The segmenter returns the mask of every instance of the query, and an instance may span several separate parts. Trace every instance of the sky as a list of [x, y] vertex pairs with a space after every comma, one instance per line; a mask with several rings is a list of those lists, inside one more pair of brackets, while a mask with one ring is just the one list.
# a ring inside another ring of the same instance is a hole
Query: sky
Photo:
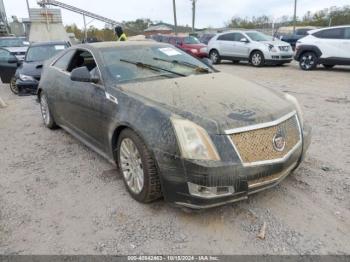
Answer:
[[[197, 8], [196, 27], [223, 27], [227, 21], [234, 16], [246, 17], [257, 16], [265, 14], [275, 19], [284, 15], [292, 16], [294, 8], [294, 0], [197, 0]], [[173, 23], [173, 17], [172, 0], [72, 0], [58, 0], [60, 1], [109, 18], [118, 21], [125, 21], [134, 20], [138, 18], [149, 18], [156, 21], [162, 20], [163, 22]], [[298, 6], [297, 10], [299, 17], [303, 16], [308, 11], [315, 11], [333, 6], [339, 6], [350, 5], [350, 0], [298, 0]], [[176, 0], [177, 8], [178, 24], [185, 25], [191, 25], [192, 17], [191, 0]], [[15, 15], [20, 18], [28, 16], [26, 4], [26, 0], [3, 0], [8, 17]], [[83, 26], [83, 21], [82, 16], [62, 9], [63, 20], [64, 24], [70, 24], [74, 23], [79, 26]], [[102, 28], [105, 24], [89, 20], [90, 24]], [[29, 0], [30, 7], [38, 7], [35, 0]]]

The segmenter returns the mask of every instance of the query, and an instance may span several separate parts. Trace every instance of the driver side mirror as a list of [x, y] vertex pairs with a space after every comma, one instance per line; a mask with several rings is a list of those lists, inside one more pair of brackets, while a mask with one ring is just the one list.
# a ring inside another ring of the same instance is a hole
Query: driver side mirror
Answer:
[[98, 83], [100, 79], [99, 79], [96, 77], [92, 77], [89, 70], [88, 70], [86, 66], [82, 66], [84, 67], [75, 68], [71, 73], [71, 77], [69, 78], [73, 81], [79, 82], [83, 82]]
[[249, 43], [249, 40], [247, 38], [243, 38], [239, 40], [241, 41], [239, 42], [248, 43]]

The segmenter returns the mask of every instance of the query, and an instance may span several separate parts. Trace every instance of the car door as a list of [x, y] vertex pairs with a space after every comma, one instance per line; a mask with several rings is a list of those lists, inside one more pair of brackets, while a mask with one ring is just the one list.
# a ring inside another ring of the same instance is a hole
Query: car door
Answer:
[[313, 34], [314, 37], [318, 38], [315, 42], [315, 44], [319, 47], [320, 47], [322, 54], [322, 58], [345, 58], [348, 53], [344, 48], [345, 44], [344, 45], [345, 39], [344, 40], [345, 29], [343, 28], [329, 28], [331, 29], [327, 29], [320, 31], [319, 31]]
[[[106, 153], [106, 151], [108, 144], [108, 128], [111, 116], [111, 112], [108, 108], [110, 104], [107, 99], [105, 89], [101, 77], [100, 70], [91, 51], [78, 49], [73, 57], [70, 65], [67, 70], [66, 80], [63, 88], [64, 106], [63, 114], [66, 122], [68, 122], [70, 127], [86, 141], [90, 144]], [[70, 73], [76, 68], [86, 66], [91, 73], [101, 79], [99, 83], [95, 84], [96, 83], [74, 81], [70, 79]]]
[[13, 59], [14, 61], [16, 60], [15, 56], [11, 54], [8, 50], [1, 48], [0, 49], [0, 76], [2, 83], [10, 83], [12, 77], [14, 76], [17, 69], [17, 63], [9, 63], [9, 59]]
[[222, 57], [233, 57], [234, 55], [234, 48], [235, 44], [234, 39], [234, 33], [226, 33], [228, 34], [224, 34], [218, 37], [217, 41], [218, 41], [219, 48], [219, 52]]
[[242, 42], [240, 41], [244, 38], [248, 39], [246, 36], [241, 33], [234, 33], [234, 39], [233, 52], [233, 56], [243, 58], [248, 58], [249, 56], [249, 45], [251, 45], [247, 42]]
[[350, 27], [346, 27], [344, 30], [344, 40], [342, 42], [341, 47], [344, 53], [344, 57], [348, 59], [350, 59]]

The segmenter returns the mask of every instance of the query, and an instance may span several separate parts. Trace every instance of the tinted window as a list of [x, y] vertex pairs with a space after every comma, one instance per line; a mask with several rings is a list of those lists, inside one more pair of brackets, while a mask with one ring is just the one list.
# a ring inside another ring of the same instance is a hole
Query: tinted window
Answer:
[[87, 51], [83, 50], [80, 50], [76, 52], [71, 61], [68, 67], [67, 71], [70, 72], [74, 70], [76, 68], [83, 67], [87, 67], [88, 70], [91, 71], [97, 67], [96, 63], [91, 53]]
[[345, 28], [345, 39], [350, 39], [350, 26], [349, 28]]
[[328, 29], [317, 32], [313, 34], [314, 36], [318, 38], [331, 39], [344, 39], [344, 33], [345, 29], [343, 28], [336, 28], [334, 29]]
[[226, 34], [219, 36], [217, 40], [224, 41], [235, 41], [235, 34], [233, 33], [230, 33]]
[[234, 36], [234, 41], [239, 41], [243, 38], [245, 38], [243, 34], [239, 33], [235, 33]]
[[67, 68], [69, 63], [70, 63], [72, 57], [75, 52], [74, 50], [71, 50], [69, 51], [55, 62], [54, 66], [64, 71], [66, 71]]
[[248, 32], [246, 33], [251, 40], [260, 42], [261, 41], [268, 41], [272, 40], [272, 37], [269, 36], [259, 32]]

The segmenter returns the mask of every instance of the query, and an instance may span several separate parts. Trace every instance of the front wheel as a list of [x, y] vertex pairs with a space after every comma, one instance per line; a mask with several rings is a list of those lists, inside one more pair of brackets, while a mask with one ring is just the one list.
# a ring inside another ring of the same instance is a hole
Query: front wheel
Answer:
[[210, 58], [214, 65], [215, 64], [219, 64], [221, 62], [221, 58], [219, 52], [216, 50], [212, 50], [209, 55]]
[[117, 159], [120, 172], [122, 174], [124, 182], [130, 195], [139, 202], [146, 203], [154, 201], [162, 196], [159, 176], [155, 161], [142, 139], [135, 132], [130, 129], [124, 129], [119, 137], [117, 145]]
[[18, 95], [19, 91], [16, 83], [16, 78], [17, 77], [13, 76], [10, 81], [10, 88], [13, 93], [17, 95]]
[[250, 60], [251, 64], [256, 67], [260, 67], [264, 66], [265, 62], [265, 59], [263, 53], [259, 51], [254, 51], [251, 55]]
[[301, 55], [299, 63], [299, 65], [302, 70], [309, 71], [314, 69], [317, 67], [318, 59], [317, 55], [313, 52], [305, 52], [305, 53]]
[[50, 110], [48, 101], [46, 95], [42, 92], [41, 91], [40, 98], [40, 105], [43, 122], [46, 127], [50, 129], [54, 129], [58, 127], [57, 126], [52, 115]]

